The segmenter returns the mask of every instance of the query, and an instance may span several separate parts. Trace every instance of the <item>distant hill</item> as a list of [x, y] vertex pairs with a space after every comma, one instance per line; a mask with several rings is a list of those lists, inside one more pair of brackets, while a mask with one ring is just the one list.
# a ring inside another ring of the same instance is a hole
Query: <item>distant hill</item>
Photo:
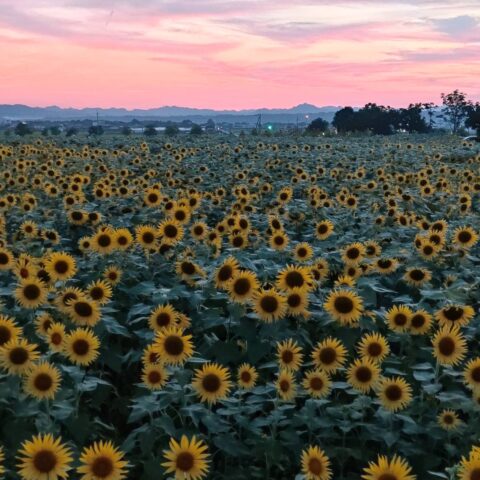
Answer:
[[165, 106], [157, 108], [128, 110], [123, 108], [85, 108], [81, 109], [69, 108], [62, 108], [57, 106], [39, 107], [32, 107], [20, 104], [12, 105], [0, 105], [0, 119], [17, 121], [24, 120], [45, 120], [56, 121], [69, 120], [96, 119], [97, 113], [103, 120], [130, 120], [134, 118], [143, 119], [175, 120], [190, 119], [200, 120], [204, 117], [213, 118], [219, 117], [223, 119], [229, 116], [231, 121], [235, 121], [232, 117], [242, 117], [262, 114], [266, 116], [265, 121], [289, 122], [297, 115], [322, 116], [331, 117], [340, 107], [330, 106], [318, 107], [314, 105], [304, 103], [291, 108], [279, 109], [269, 109], [265, 108], [238, 110], [224, 110], [202, 109], [173, 106]]

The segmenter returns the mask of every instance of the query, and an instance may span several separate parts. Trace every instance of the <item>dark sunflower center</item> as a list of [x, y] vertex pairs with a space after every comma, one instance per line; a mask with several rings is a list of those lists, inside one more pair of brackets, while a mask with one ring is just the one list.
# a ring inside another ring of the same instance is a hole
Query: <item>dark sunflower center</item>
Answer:
[[288, 392], [290, 388], [290, 382], [287, 380], [282, 380], [279, 385], [282, 392]]
[[171, 322], [171, 317], [168, 313], [164, 312], [160, 312], [156, 317], [156, 322], [158, 326], [163, 327], [168, 326]]
[[241, 247], [244, 243], [244, 241], [243, 237], [239, 236], [235, 236], [233, 239], [233, 243], [232, 241], [233, 246], [237, 247]]
[[370, 255], [374, 255], [376, 251], [375, 247], [373, 246], [367, 246], [366, 251], [367, 254]]
[[422, 270], [418, 269], [415, 269], [410, 272], [410, 278], [415, 281], [420, 281], [424, 279], [425, 275], [425, 274]]
[[279, 246], [284, 244], [285, 242], [284, 236], [278, 235], [274, 237], [274, 243]]
[[24, 287], [23, 292], [25, 297], [29, 300], [35, 300], [39, 298], [41, 293], [40, 289], [37, 285], [33, 284], [29, 284]]
[[90, 291], [90, 296], [91, 296], [93, 300], [101, 300], [104, 296], [104, 292], [102, 288], [100, 287], [93, 287]]
[[70, 293], [66, 293], [63, 297], [63, 302], [66, 306], [70, 300], [76, 300], [78, 297], [75, 293], [71, 292], [73, 293], [68, 292]]
[[302, 287], [303, 286], [305, 281], [303, 276], [300, 272], [296, 271], [292, 271], [287, 273], [286, 278], [285, 278], [287, 286], [290, 288], [298, 287]]
[[294, 355], [292, 351], [290, 350], [286, 350], [281, 354], [281, 358], [283, 362], [283, 363], [288, 364], [292, 363], [294, 359]]
[[69, 268], [69, 264], [64, 260], [59, 260], [55, 263], [54, 267], [55, 271], [59, 274], [64, 274], [68, 272]]
[[91, 465], [91, 471], [94, 476], [101, 478], [106, 478], [111, 475], [114, 470], [114, 464], [110, 458], [104, 456], [100, 456], [95, 459]]
[[270, 295], [265, 295], [260, 301], [260, 305], [262, 310], [267, 313], [275, 313], [277, 310], [279, 305], [278, 301], [274, 296]]
[[458, 236], [458, 238], [459, 242], [464, 243], [468, 243], [472, 238], [472, 236], [470, 232], [466, 231], [461, 231]]
[[174, 238], [177, 236], [178, 232], [178, 228], [174, 225], [166, 225], [164, 229], [164, 233], [166, 237], [170, 238]]
[[28, 352], [25, 348], [21, 347], [15, 347], [10, 351], [9, 356], [10, 361], [15, 365], [22, 365], [26, 362], [27, 362], [29, 358], [29, 354]]
[[355, 259], [359, 257], [360, 253], [359, 249], [355, 247], [348, 249], [346, 253], [348, 258], [351, 259]]
[[326, 347], [321, 350], [319, 356], [320, 362], [326, 365], [329, 365], [333, 363], [337, 360], [337, 354], [335, 349], [331, 347]]
[[79, 339], [75, 340], [72, 346], [72, 348], [75, 354], [82, 356], [86, 355], [89, 351], [90, 347], [90, 345], [88, 341], [84, 339]]
[[186, 216], [185, 212], [182, 210], [180, 210], [175, 212], [175, 216], [176, 220], [181, 221], [185, 220]]
[[0, 326], [0, 346], [8, 342], [11, 338], [11, 332], [9, 328], [5, 326]]
[[150, 203], [154, 203], [157, 202], [158, 198], [157, 194], [153, 193], [150, 193], [148, 196], [148, 200]]
[[308, 470], [314, 475], [319, 476], [322, 474], [323, 470], [323, 465], [321, 461], [317, 458], [311, 458], [309, 461], [308, 466]]
[[380, 268], [385, 269], [387, 269], [391, 267], [392, 263], [392, 261], [388, 259], [380, 259], [377, 264]]
[[315, 391], [319, 391], [323, 389], [324, 385], [324, 384], [323, 380], [319, 377], [312, 377], [310, 381], [310, 385], [311, 389]]
[[128, 242], [127, 237], [123, 236], [119, 236], [117, 239], [118, 244], [123, 246], [127, 244]]
[[246, 371], [242, 371], [240, 376], [241, 380], [245, 383], [249, 383], [251, 380], [251, 376], [250, 372]]
[[9, 256], [6, 254], [2, 252], [1, 254], [0, 252], [0, 263], [1, 265], [5, 265], [8, 264], [9, 260]]
[[165, 351], [170, 355], [175, 356], [177, 356], [183, 353], [184, 349], [184, 344], [183, 340], [179, 337], [175, 335], [171, 335], [166, 338], [164, 344]]
[[40, 450], [35, 454], [33, 458], [33, 462], [35, 469], [43, 474], [47, 474], [53, 470], [57, 464], [57, 458], [54, 452], [47, 450]]
[[476, 468], [472, 470], [470, 474], [469, 480], [480, 480], [480, 468]]
[[334, 306], [336, 310], [337, 311], [342, 314], [346, 314], [352, 312], [354, 308], [354, 305], [353, 300], [346, 296], [340, 296], [336, 298], [334, 302]]
[[455, 341], [450, 337], [444, 337], [439, 341], [438, 346], [440, 353], [445, 356], [451, 356], [455, 351]]
[[98, 237], [98, 243], [101, 247], [105, 248], [111, 245], [111, 238], [110, 236], [106, 234], [103, 234]]
[[88, 317], [92, 315], [93, 313], [93, 309], [91, 305], [87, 302], [79, 301], [74, 304], [74, 310], [76, 314], [82, 317]]
[[452, 306], [452, 307], [445, 308], [443, 311], [444, 316], [449, 320], [453, 322], [458, 320], [462, 318], [464, 312], [462, 308], [460, 307], [456, 307]]
[[443, 418], [444, 423], [450, 425], [454, 423], [454, 417], [450, 414], [445, 414]]
[[369, 344], [367, 348], [368, 354], [372, 357], [377, 357], [381, 355], [383, 350], [382, 347], [382, 345], [376, 342], [373, 342]]
[[194, 466], [195, 460], [193, 455], [189, 452], [183, 452], [179, 453], [176, 459], [176, 468], [184, 472], [189, 472]]
[[398, 478], [395, 474], [387, 473], [383, 473], [379, 478], [378, 476], [378, 480], [398, 480]]
[[34, 385], [37, 390], [42, 391], [42, 392], [47, 391], [51, 388], [53, 384], [53, 380], [51, 376], [46, 373], [40, 373], [35, 377], [34, 381]]
[[362, 366], [356, 369], [355, 375], [358, 381], [362, 383], [367, 383], [371, 381], [372, 377], [372, 372], [369, 367], [364, 366]]
[[204, 231], [203, 227], [201, 226], [196, 226], [194, 229], [194, 233], [197, 235], [202, 235]]
[[475, 367], [471, 372], [471, 377], [476, 383], [480, 383], [480, 367]]
[[429, 255], [431, 255], [433, 252], [433, 247], [429, 245], [426, 245], [423, 249], [424, 254]]
[[183, 262], [181, 265], [181, 269], [184, 274], [189, 275], [193, 275], [195, 272], [195, 266], [193, 263], [189, 262]]
[[324, 234], [328, 232], [328, 227], [324, 224], [320, 224], [322, 225], [319, 225], [317, 230], [319, 234], [323, 235]]
[[251, 284], [249, 279], [247, 278], [240, 278], [235, 281], [234, 286], [234, 292], [238, 295], [246, 295], [251, 289]]
[[219, 270], [218, 275], [218, 279], [223, 282], [227, 281], [228, 280], [232, 277], [233, 271], [232, 267], [229, 265], [223, 265]]
[[402, 398], [402, 389], [397, 385], [390, 385], [386, 388], [385, 393], [385, 397], [386, 395], [387, 399], [393, 402], [398, 401]]
[[55, 345], [60, 345], [62, 341], [62, 336], [57, 332], [56, 332], [52, 334], [50, 338], [51, 338], [51, 342]]
[[220, 389], [221, 383], [220, 379], [216, 374], [210, 373], [205, 376], [202, 381], [202, 385], [205, 391], [209, 392], [210, 393], [214, 393], [218, 391]]
[[290, 295], [289, 295], [287, 300], [289, 307], [294, 308], [298, 307], [301, 303], [301, 296], [297, 294], [292, 294]]
[[302, 258], [306, 256], [307, 254], [307, 249], [303, 247], [302, 247], [297, 250], [297, 255]]
[[155, 238], [154, 234], [151, 232], [146, 232], [142, 235], [142, 239], [144, 243], [149, 244], [154, 242]]
[[402, 313], [397, 313], [394, 317], [394, 324], [398, 326], [403, 326], [407, 324], [408, 319], [406, 315]]
[[160, 382], [162, 379], [161, 374], [157, 371], [151, 371], [150, 373], [149, 371], [148, 378], [150, 383], [155, 384], [160, 383]]

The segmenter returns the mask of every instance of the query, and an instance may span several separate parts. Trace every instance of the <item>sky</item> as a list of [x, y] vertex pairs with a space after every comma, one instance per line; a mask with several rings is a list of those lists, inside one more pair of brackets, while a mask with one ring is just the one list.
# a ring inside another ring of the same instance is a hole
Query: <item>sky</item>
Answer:
[[480, 0], [349, 0], [0, 0], [0, 104], [22, 103], [33, 106], [149, 108], [170, 105], [222, 109], [289, 107], [304, 102], [319, 105], [361, 106], [368, 102], [401, 107], [412, 102], [440, 102], [440, 93], [459, 88], [475, 101], [480, 101]]

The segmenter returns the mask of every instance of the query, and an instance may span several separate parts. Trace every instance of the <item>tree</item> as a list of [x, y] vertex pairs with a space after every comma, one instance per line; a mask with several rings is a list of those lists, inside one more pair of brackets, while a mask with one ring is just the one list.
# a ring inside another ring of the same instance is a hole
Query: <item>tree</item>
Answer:
[[33, 131], [27, 123], [23, 122], [19, 122], [16, 126], [14, 130], [15, 135], [24, 136], [33, 133]]
[[456, 134], [462, 125], [468, 114], [469, 107], [471, 107], [472, 103], [466, 99], [466, 94], [457, 89], [448, 94], [441, 93], [442, 102], [444, 107], [442, 117], [449, 122], [452, 128], [452, 133]]
[[51, 135], [56, 136], [60, 135], [61, 131], [59, 127], [57, 126], [52, 126], [50, 130]]
[[476, 130], [476, 134], [480, 139], [480, 103], [476, 102], [478, 103], [469, 106], [467, 114], [468, 114], [467, 121], [466, 119], [465, 125], [468, 127]]
[[158, 133], [154, 125], [147, 125], [144, 130], [144, 132], [143, 132], [145, 136], [154, 136]]
[[66, 137], [70, 137], [77, 134], [78, 132], [78, 131], [75, 127], [71, 127], [67, 129], [66, 133]]
[[335, 113], [334, 118], [331, 124], [336, 128], [339, 133], [342, 133], [354, 131], [354, 122], [355, 112], [352, 107], [347, 107], [342, 108]]
[[191, 127], [190, 132], [190, 134], [195, 135], [200, 135], [204, 132], [203, 131], [200, 125], [196, 124], [195, 124]]
[[165, 131], [165, 135], [169, 136], [173, 136], [178, 134], [179, 132], [179, 128], [174, 124], [170, 124], [166, 126]]
[[430, 103], [425, 103], [419, 104], [422, 106], [422, 110], [425, 111], [429, 119], [429, 121], [428, 125], [430, 130], [433, 130], [435, 123], [434, 116], [435, 118], [435, 109], [438, 107], [432, 102], [428, 102]]
[[103, 135], [104, 131], [103, 127], [100, 125], [91, 125], [88, 130], [88, 134], [91, 135], [98, 136]]
[[206, 124], [205, 127], [205, 132], [211, 133], [215, 131], [216, 125], [214, 121], [215, 120], [209, 119]]
[[328, 128], [329, 126], [329, 122], [321, 118], [318, 118], [314, 120], [307, 126], [306, 132], [314, 134], [321, 133], [325, 132]]
[[127, 136], [131, 135], [132, 134], [132, 130], [128, 125], [124, 125], [121, 130], [121, 134]]
[[423, 104], [418, 103], [416, 104], [410, 104], [408, 108], [403, 108], [398, 111], [399, 119], [399, 127], [406, 131], [410, 133], [426, 133], [430, 131], [430, 127], [426, 122], [422, 115], [423, 109]]

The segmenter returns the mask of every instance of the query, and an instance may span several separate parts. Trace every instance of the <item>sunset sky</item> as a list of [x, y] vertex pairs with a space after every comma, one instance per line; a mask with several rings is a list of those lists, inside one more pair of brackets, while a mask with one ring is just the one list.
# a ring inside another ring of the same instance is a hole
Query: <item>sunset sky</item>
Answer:
[[358, 1], [282, 0], [0, 0], [0, 103], [20, 103], [36, 106], [110, 107], [143, 108], [171, 105], [224, 109], [230, 108], [287, 107], [304, 102], [322, 105], [362, 105], [369, 101], [397, 106], [417, 101], [440, 101], [440, 92], [460, 88], [474, 100], [480, 100], [480, 1], [418, 0], [404, 1], [382, 0]]

